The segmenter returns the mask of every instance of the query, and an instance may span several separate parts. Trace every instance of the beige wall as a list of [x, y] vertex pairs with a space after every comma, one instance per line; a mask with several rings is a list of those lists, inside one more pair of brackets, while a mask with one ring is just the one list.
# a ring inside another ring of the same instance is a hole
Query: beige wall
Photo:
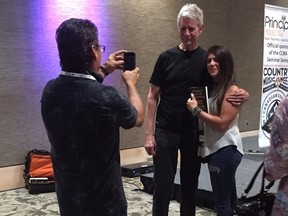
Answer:
[[[0, 24], [0, 98], [1, 102], [0, 109], [0, 167], [6, 167], [23, 164], [27, 152], [33, 148], [44, 149], [49, 149], [49, 143], [41, 120], [40, 109], [40, 98], [43, 87], [48, 80], [59, 73], [59, 67], [54, 36], [55, 30], [61, 21], [75, 14], [79, 17], [85, 17], [93, 20], [99, 28], [100, 40], [106, 43], [107, 51], [102, 57], [107, 58], [109, 52], [124, 48], [136, 52], [138, 65], [141, 69], [141, 78], [138, 86], [144, 102], [149, 88], [149, 79], [156, 59], [160, 52], [179, 43], [176, 25], [176, 18], [179, 8], [188, 1], [178, 0], [155, 0], [135, 1], [127, 0], [85, 1], [79, 5], [69, 9], [67, 5], [52, 4], [52, 0], [42, 1], [25, 1], [19, 4], [18, 0], [2, 1], [0, 12], [1, 19]], [[239, 85], [250, 93], [250, 98], [241, 111], [239, 126], [241, 131], [252, 131], [258, 129], [259, 121], [262, 67], [264, 3], [288, 7], [288, 1], [238, 0], [199, 0], [194, 1], [204, 10], [205, 29], [199, 44], [205, 48], [213, 44], [223, 44], [229, 47], [234, 55]], [[121, 130], [121, 148], [125, 149], [143, 146], [145, 131], [143, 127], [129, 130]], [[113, 85], [120, 90], [125, 91], [121, 82], [121, 70], [109, 77], [106, 82]], [[248, 121], [248, 126], [244, 125], [245, 121]]]

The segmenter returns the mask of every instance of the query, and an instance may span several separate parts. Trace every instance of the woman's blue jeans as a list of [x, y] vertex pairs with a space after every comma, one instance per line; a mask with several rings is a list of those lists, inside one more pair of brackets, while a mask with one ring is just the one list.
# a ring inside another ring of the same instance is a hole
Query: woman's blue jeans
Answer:
[[237, 168], [240, 163], [242, 158], [242, 154], [238, 151], [234, 145], [229, 145], [231, 146], [224, 147], [220, 149], [215, 153], [209, 156], [208, 162], [208, 166], [213, 193], [214, 200], [217, 213], [217, 216], [230, 216], [237, 202], [237, 194], [236, 189], [235, 176]]

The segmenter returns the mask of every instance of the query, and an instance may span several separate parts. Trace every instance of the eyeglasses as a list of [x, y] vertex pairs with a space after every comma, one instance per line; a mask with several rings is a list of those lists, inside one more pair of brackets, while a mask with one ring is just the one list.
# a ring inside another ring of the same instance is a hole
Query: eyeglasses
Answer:
[[181, 27], [179, 28], [182, 33], [184, 33], [188, 30], [190, 33], [193, 32], [199, 28], [197, 27]]
[[106, 49], [105, 45], [92, 44], [92, 47], [96, 47], [102, 52], [100, 53], [104, 53]]
[[105, 45], [98, 45], [99, 48], [102, 53], [104, 53], [106, 49]]

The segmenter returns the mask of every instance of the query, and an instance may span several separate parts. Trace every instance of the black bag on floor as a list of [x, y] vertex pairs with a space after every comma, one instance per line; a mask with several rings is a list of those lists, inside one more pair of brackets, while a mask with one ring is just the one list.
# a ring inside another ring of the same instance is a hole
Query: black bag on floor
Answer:
[[196, 205], [201, 208], [205, 208], [209, 209], [214, 210], [214, 206], [213, 193], [214, 192], [202, 189], [197, 189], [196, 196]]
[[45, 150], [41, 150], [33, 149], [27, 155], [25, 163], [25, 167], [23, 175], [25, 182], [25, 188], [29, 190], [27, 191], [31, 194], [35, 194], [47, 192], [54, 192], [55, 190], [55, 185], [54, 174], [50, 152], [49, 152]]
[[[262, 162], [252, 178], [249, 184], [242, 195], [240, 199], [239, 197], [239, 202], [234, 211], [234, 212], [233, 216], [270, 216], [272, 209], [275, 196], [275, 194], [267, 191], [273, 186], [274, 182], [274, 181], [270, 182], [267, 186], [264, 186], [265, 182], [265, 173], [263, 165], [264, 165], [264, 162]], [[260, 193], [256, 195], [249, 197], [247, 197], [247, 196], [253, 185], [258, 175], [261, 170], [263, 170], [262, 180]]]

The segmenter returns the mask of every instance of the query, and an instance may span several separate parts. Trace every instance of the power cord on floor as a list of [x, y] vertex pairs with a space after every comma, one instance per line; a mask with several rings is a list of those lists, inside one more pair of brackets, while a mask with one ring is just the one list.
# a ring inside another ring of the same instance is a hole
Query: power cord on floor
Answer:
[[134, 191], [144, 191], [144, 186], [140, 180], [136, 180], [135, 178], [129, 179], [125, 178], [121, 178], [123, 179], [122, 182], [128, 184], [132, 185], [137, 187], [138, 188], [131, 190]]
[[265, 153], [265, 151], [261, 150], [263, 151], [256, 150], [252, 150], [248, 149], [250, 150], [244, 149], [244, 154], [251, 155], [264, 155]]

